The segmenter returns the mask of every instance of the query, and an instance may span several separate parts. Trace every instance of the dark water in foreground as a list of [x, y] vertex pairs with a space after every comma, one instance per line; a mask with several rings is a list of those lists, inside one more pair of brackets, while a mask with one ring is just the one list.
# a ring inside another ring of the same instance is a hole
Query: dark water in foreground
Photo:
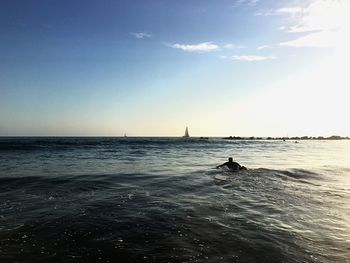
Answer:
[[[219, 139], [204, 141], [198, 139], [160, 138], [0, 138], [0, 262], [350, 262], [350, 141], [303, 141], [299, 143], [275, 141], [227, 141]], [[233, 156], [235, 160], [251, 169], [235, 174], [211, 168], [225, 161], [227, 156]]]

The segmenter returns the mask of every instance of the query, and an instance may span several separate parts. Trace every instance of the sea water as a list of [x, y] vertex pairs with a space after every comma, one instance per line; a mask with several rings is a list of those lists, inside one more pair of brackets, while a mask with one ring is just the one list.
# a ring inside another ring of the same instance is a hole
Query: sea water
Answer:
[[[212, 138], [208, 140], [177, 138], [0, 138], [0, 262], [350, 262], [350, 141], [285, 141], [245, 140], [237, 141]], [[237, 173], [214, 169], [218, 165], [226, 161], [229, 156], [250, 170]]]

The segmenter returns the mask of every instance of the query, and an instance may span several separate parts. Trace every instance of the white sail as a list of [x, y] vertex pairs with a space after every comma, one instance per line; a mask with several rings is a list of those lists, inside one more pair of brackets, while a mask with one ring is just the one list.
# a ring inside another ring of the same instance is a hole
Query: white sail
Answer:
[[185, 135], [182, 137], [191, 137], [189, 135], [188, 128], [187, 126], [185, 130]]

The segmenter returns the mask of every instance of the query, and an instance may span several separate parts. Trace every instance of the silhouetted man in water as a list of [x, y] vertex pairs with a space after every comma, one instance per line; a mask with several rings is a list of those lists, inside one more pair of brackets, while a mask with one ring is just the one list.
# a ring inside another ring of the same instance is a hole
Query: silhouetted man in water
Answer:
[[228, 160], [228, 162], [225, 162], [225, 163], [218, 166], [215, 168], [219, 168], [225, 166], [229, 168], [229, 170], [234, 171], [247, 170], [247, 168], [243, 166], [242, 166], [236, 162], [233, 162], [233, 161], [232, 157], [229, 157]]

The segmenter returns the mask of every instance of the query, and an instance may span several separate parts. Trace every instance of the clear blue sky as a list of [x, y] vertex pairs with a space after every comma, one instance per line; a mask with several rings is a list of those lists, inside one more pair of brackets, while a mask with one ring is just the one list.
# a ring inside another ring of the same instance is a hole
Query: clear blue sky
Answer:
[[[347, 1], [299, 1], [241, 0], [153, 1], [31, 0], [24, 1], [10, 0], [1, 0], [0, 9], [0, 135], [122, 135], [126, 133], [130, 135], [180, 136], [188, 125], [192, 135], [207, 136], [241, 135], [245, 136], [324, 135], [338, 134], [350, 135], [349, 125], [344, 123], [345, 113], [350, 111], [346, 98], [349, 81], [345, 70], [350, 52], [344, 54], [346, 39], [339, 39], [349, 28], [346, 12], [350, 10]], [[326, 103], [330, 109], [325, 109]]]

